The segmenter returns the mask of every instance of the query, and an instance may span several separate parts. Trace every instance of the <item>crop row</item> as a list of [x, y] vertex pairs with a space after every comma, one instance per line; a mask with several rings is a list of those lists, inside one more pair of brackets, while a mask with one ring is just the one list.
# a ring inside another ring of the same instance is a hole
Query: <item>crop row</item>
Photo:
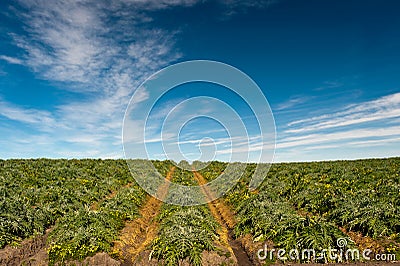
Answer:
[[[270, 241], [276, 247], [288, 249], [294, 248], [305, 249], [313, 248], [317, 251], [327, 247], [336, 247], [336, 240], [347, 236], [343, 232], [354, 231], [382, 242], [387, 252], [400, 252], [400, 157], [391, 159], [306, 163], [291, 163], [273, 164], [265, 179], [255, 192], [249, 191], [250, 180], [256, 168], [255, 164], [246, 165], [235, 162], [228, 170], [226, 163], [213, 162], [200, 172], [208, 182], [223, 174], [209, 189], [213, 193], [219, 192], [215, 187], [228, 186], [228, 181], [237, 181], [236, 185], [223, 197], [236, 212], [236, 224], [234, 230], [236, 238], [250, 233], [255, 241]], [[128, 160], [129, 169], [124, 160], [57, 160], [40, 159], [36, 160], [0, 160], [0, 249], [8, 244], [16, 245], [23, 239], [42, 234], [49, 228], [48, 247], [50, 263], [75, 259], [82, 259], [101, 251], [109, 252], [126, 220], [135, 219], [139, 214], [139, 209], [146, 197], [145, 191], [136, 184], [135, 179], [140, 180], [146, 189], [156, 189], [164, 182], [160, 176], [165, 176], [173, 164], [169, 161]], [[163, 204], [157, 219], [160, 226], [158, 236], [151, 244], [151, 257], [162, 260], [168, 265], [176, 265], [187, 259], [192, 265], [201, 265], [203, 252], [216, 250], [219, 226], [206, 205], [187, 207]], [[183, 204], [204, 200], [203, 190], [193, 187], [198, 193], [191, 194], [173, 185], [167, 195], [167, 200], [178, 199]], [[176, 168], [172, 182], [186, 186], [198, 185], [192, 172]], [[196, 167], [202, 163], [194, 162]], [[240, 176], [242, 168], [245, 172]]]
[[59, 219], [49, 236], [49, 261], [52, 263], [59, 261], [63, 262], [72, 259], [83, 259], [96, 253], [101, 251], [110, 252], [114, 240], [118, 237], [119, 231], [123, 228], [125, 220], [132, 220], [138, 216], [138, 209], [145, 197], [145, 193], [136, 186], [126, 188], [122, 188], [114, 197], [103, 201], [97, 210], [93, 210], [86, 206], [66, 215]]
[[12, 160], [0, 161], [0, 183], [1, 199], [0, 206], [1, 210], [0, 217], [0, 248], [36, 234], [41, 234], [59, 218], [84, 206], [99, 200], [120, 187], [132, 181], [132, 177], [125, 166], [123, 161], [99, 160], [56, 160], [41, 159], [37, 160]]
[[[115, 195], [102, 201], [96, 209], [90, 208], [86, 205], [71, 213], [68, 213], [58, 221], [49, 236], [49, 259], [50, 263], [61, 261], [61, 262], [72, 259], [77, 259], [81, 260], [98, 252], [110, 252], [114, 241], [117, 239], [120, 231], [124, 226], [125, 220], [133, 220], [139, 216], [139, 208], [142, 204], [145, 198], [146, 194], [134, 181], [128, 187], [124, 187], [118, 190]], [[165, 176], [173, 164], [168, 161], [151, 161], [133, 160], [130, 169], [132, 176], [146, 180], [153, 180], [154, 176], [157, 172]]]
[[[152, 248], [151, 257], [156, 258], [159, 260], [164, 260], [165, 265], [177, 265], [186, 259], [193, 265], [202, 265], [202, 253], [204, 250], [208, 251], [215, 250], [214, 242], [218, 239], [217, 229], [219, 228], [219, 224], [214, 219], [206, 205], [190, 206], [181, 206], [164, 203], [161, 208], [160, 213], [157, 218], [160, 224], [158, 236], [152, 243]], [[172, 182], [181, 184], [187, 186], [192, 186], [197, 184], [193, 177], [193, 173], [177, 168], [174, 173]], [[186, 196], [184, 193], [177, 191], [169, 191], [166, 197], [180, 197], [184, 200]]]
[[260, 190], [274, 189], [276, 193], [287, 199], [294, 206], [298, 209], [325, 217], [348, 230], [354, 230], [377, 239], [384, 237], [390, 237], [394, 239], [399, 239], [400, 227], [400, 158], [391, 159], [348, 161], [295, 164], [283, 164], [272, 167], [266, 182], [261, 186]]
[[[134, 181], [134, 177], [142, 176], [144, 179], [155, 174], [148, 161], [134, 160], [130, 162], [134, 167], [129, 170], [124, 160], [57, 160], [40, 159], [36, 160], [0, 160], [0, 190], [2, 195], [0, 205], [0, 247], [10, 244], [16, 245], [23, 239], [44, 233], [48, 227], [52, 229], [48, 238], [48, 250], [50, 263], [72, 259], [81, 259], [101, 251], [109, 251], [125, 221], [137, 217], [139, 207], [145, 197], [145, 193]], [[164, 174], [169, 170], [171, 163], [167, 162], [153, 161], [154, 165], [160, 173]]]
[[[225, 200], [233, 206], [237, 212], [238, 221], [235, 230], [237, 236], [251, 233], [256, 240], [272, 240], [278, 247], [302, 247], [306, 248], [334, 246], [336, 240], [344, 234], [336, 228], [342, 227], [346, 230], [353, 230], [376, 239], [388, 239], [386, 251], [395, 252], [399, 250], [399, 245], [394, 242], [399, 242], [400, 208], [400, 186], [399, 177], [400, 161], [397, 157], [392, 159], [307, 163], [273, 164], [267, 176], [262, 184], [258, 189], [258, 193], [251, 193], [248, 188], [251, 177], [255, 169], [255, 165], [248, 165], [243, 176], [231, 191], [225, 195]], [[226, 163], [214, 162], [201, 173], [210, 180], [216, 178], [226, 167]]]

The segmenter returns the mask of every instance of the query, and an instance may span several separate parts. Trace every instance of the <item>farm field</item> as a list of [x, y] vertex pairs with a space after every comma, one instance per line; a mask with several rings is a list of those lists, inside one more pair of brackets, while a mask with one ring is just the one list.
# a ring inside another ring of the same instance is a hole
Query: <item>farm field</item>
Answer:
[[[249, 191], [248, 186], [256, 165], [250, 163], [237, 183], [224, 197], [202, 205], [194, 206], [179, 206], [168, 204], [150, 196], [135, 183], [134, 175], [145, 175], [150, 181], [154, 173], [143, 160], [134, 160], [136, 172], [131, 174], [124, 160], [54, 160], [46, 159], [24, 160], [0, 160], [1, 211], [0, 216], [0, 265], [260, 265], [278, 263], [396, 263], [400, 258], [400, 158], [347, 161], [300, 163], [279, 163], [273, 164], [264, 181], [255, 191]], [[222, 162], [212, 162], [204, 169], [197, 171], [182, 170], [169, 161], [152, 161], [160, 174], [172, 182], [188, 186], [202, 185], [218, 177], [224, 170], [227, 164]], [[169, 182], [157, 183], [157, 194], [163, 199], [177, 197], [184, 201], [186, 195], [169, 190]], [[329, 255], [324, 250], [331, 247], [343, 251], [335, 257]], [[203, 187], [199, 197], [212, 198], [212, 192]], [[360, 250], [359, 259], [355, 256], [346, 257], [347, 250]], [[302, 250], [312, 250], [317, 253], [313, 256], [301, 256]], [[361, 255], [367, 249], [369, 261]], [[301, 252], [297, 255], [288, 251], [295, 249]], [[280, 249], [287, 252], [283, 255], [276, 252]]]

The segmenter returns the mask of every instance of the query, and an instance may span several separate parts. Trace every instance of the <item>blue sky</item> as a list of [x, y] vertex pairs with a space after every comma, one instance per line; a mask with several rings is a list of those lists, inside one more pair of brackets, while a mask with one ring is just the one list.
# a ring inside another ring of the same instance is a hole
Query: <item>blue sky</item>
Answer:
[[[62, 158], [119, 158], [123, 156], [121, 140], [122, 123], [126, 107], [136, 88], [153, 73], [171, 64], [196, 59], [215, 60], [229, 64], [243, 71], [255, 81], [267, 97], [275, 118], [276, 130], [275, 161], [300, 161], [399, 156], [400, 144], [400, 32], [399, 1], [351, 1], [276, 0], [272, 1], [122, 0], [109, 2], [94, 0], [68, 1], [20, 0], [0, 2], [0, 158], [24, 158], [39, 157]], [[227, 136], [221, 125], [209, 119], [202, 118], [188, 123], [182, 130], [182, 150], [196, 159], [199, 155], [199, 141], [203, 140], [202, 149], [216, 148], [224, 161]], [[251, 116], [239, 100], [222, 89], [193, 84], [169, 94], [159, 103], [160, 113], [191, 97], [205, 95], [224, 100], [237, 108], [243, 117]], [[160, 158], [159, 148], [153, 146], [157, 139], [148, 142], [151, 157]], [[250, 126], [250, 132], [257, 148], [257, 131]], [[211, 114], [221, 112], [216, 104], [207, 110]], [[209, 138], [214, 138], [214, 145], [207, 145]], [[184, 112], [197, 112], [191, 107]]]

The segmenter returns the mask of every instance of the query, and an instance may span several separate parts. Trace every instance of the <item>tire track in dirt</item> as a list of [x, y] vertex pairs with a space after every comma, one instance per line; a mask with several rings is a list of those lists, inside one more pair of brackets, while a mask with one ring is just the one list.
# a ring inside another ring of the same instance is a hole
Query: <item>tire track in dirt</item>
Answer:
[[[254, 265], [250, 259], [243, 245], [239, 239], [234, 239], [233, 237], [232, 230], [236, 223], [236, 221], [232, 212], [228, 206], [224, 204], [221, 199], [217, 199], [208, 203], [208, 206], [212, 214], [215, 219], [220, 225], [221, 229], [218, 233], [220, 237], [220, 241], [222, 245], [226, 247], [230, 251], [232, 256], [236, 258], [238, 265], [243, 266], [247, 266]], [[197, 172], [198, 171], [193, 171], [194, 176], [197, 181], [200, 185], [205, 185], [207, 182], [202, 175]], [[207, 199], [211, 199], [211, 192], [204, 187], [202, 187], [202, 190]]]
[[[149, 195], [145, 205], [139, 210], [140, 217], [132, 221], [127, 222], [120, 234], [119, 240], [114, 242], [114, 245], [112, 253], [118, 255], [123, 260], [121, 265], [133, 265], [137, 257], [153, 240], [157, 235], [158, 224], [154, 219], [158, 214], [163, 203], [161, 200]], [[169, 186], [169, 182], [165, 182], [157, 189], [157, 194], [161, 196], [162, 199], [166, 197]], [[166, 176], [166, 180], [171, 181], [175, 167], [172, 167]]]

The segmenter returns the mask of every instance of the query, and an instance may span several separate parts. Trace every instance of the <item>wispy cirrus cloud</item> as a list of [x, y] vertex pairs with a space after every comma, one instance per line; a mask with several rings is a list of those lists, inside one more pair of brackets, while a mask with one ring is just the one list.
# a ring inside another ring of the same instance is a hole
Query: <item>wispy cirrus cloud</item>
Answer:
[[[144, 20], [143, 14], [135, 18], [133, 17], [143, 11], [134, 6], [126, 9], [127, 4], [134, 5], [136, 1], [115, 1], [108, 9], [108, 4], [104, 1], [54, 1], [50, 2], [39, 0], [21, 0], [20, 4], [30, 11], [26, 13], [19, 13], [19, 17], [24, 22], [25, 30], [29, 33], [28, 37], [12, 34], [14, 41], [26, 54], [24, 58], [25, 63], [41, 77], [45, 79], [72, 83], [76, 81], [80, 92], [84, 88], [90, 90], [112, 93], [116, 88], [109, 88], [115, 81], [120, 79], [120, 75], [125, 74], [132, 75], [132, 79], [136, 80], [148, 72], [180, 56], [172, 51], [173, 44], [171, 32], [166, 32], [159, 29], [138, 27], [137, 24]], [[128, 32], [123, 35], [114, 34], [117, 30], [114, 25], [118, 25], [118, 31]], [[126, 12], [125, 17], [113, 17], [120, 12]], [[125, 21], [126, 17], [132, 18], [129, 24]], [[76, 89], [76, 86], [67, 86], [66, 89]], [[137, 2], [139, 8], [143, 3]], [[106, 23], [112, 19], [114, 23]]]
[[343, 86], [343, 83], [342, 83], [338, 81], [325, 81], [322, 85], [314, 89], [316, 91], [321, 91], [329, 89], [335, 89]]
[[16, 64], [20, 65], [23, 64], [23, 60], [22, 60], [18, 58], [4, 55], [0, 55], [0, 60], [6, 61], [8, 63], [12, 64]]
[[[388, 152], [388, 147], [394, 147], [399, 144], [400, 132], [399, 124], [394, 121], [399, 121], [400, 115], [400, 93], [394, 93], [371, 100], [353, 104], [349, 104], [342, 107], [338, 107], [330, 113], [321, 114], [301, 119], [288, 122], [285, 129], [280, 136], [277, 145], [278, 160], [286, 160], [284, 158], [290, 158], [290, 153], [299, 155], [303, 154], [303, 158], [311, 158], [334, 159], [337, 155], [332, 151], [341, 151], [354, 149], [367, 151], [370, 156], [382, 156], [381, 151]], [[381, 147], [377, 150], [370, 150], [377, 146]], [[324, 150], [324, 155], [319, 154]]]
[[141, 81], [156, 70], [180, 58], [180, 53], [175, 49], [173, 38], [176, 33], [140, 25], [151, 19], [145, 12], [157, 9], [161, 9], [176, 5], [192, 5], [195, 1], [126, 1], [122, 0], [113, 2], [84, 0], [80, 1], [63, 1], [21, 0], [16, 2], [10, 10], [23, 25], [24, 34], [10, 33], [14, 45], [20, 49], [22, 56], [18, 58], [2, 55], [0, 59], [13, 64], [23, 64], [34, 72], [37, 77], [55, 83], [59, 88], [79, 93], [81, 97], [70, 102], [61, 103], [53, 111], [43, 111], [28, 107], [17, 106], [2, 100], [0, 114], [9, 119], [35, 125], [39, 131], [43, 129], [52, 130], [51, 135], [55, 141], [65, 141], [73, 143], [90, 144], [101, 143], [104, 153], [113, 153], [121, 147], [114, 142], [120, 135], [123, 115], [131, 94]]
[[[163, 67], [179, 59], [182, 55], [175, 45], [175, 36], [180, 33], [175, 29], [168, 30], [151, 24], [153, 12], [176, 7], [190, 7], [203, 2], [199, 0], [125, 0], [110, 1], [98, 0], [56, 1], [34, 0], [18, 0], [9, 4], [9, 9], [4, 11], [10, 19], [15, 19], [22, 28], [18, 31], [8, 31], [12, 45], [18, 48], [18, 57], [12, 57], [5, 54], [0, 56], [0, 60], [13, 64], [24, 65], [34, 73], [36, 77], [47, 81], [59, 89], [70, 91], [79, 95], [71, 101], [58, 104], [53, 110], [41, 110], [27, 106], [18, 106], [3, 100], [2, 116], [10, 120], [17, 120], [23, 123], [34, 123], [40, 133], [45, 128], [55, 143], [67, 142], [83, 145], [70, 148], [73, 157], [72, 149], [102, 150], [104, 154], [121, 154], [121, 147], [117, 143], [120, 139], [122, 121], [126, 106], [134, 90], [146, 77]], [[231, 3], [220, 2], [224, 7], [245, 9], [251, 1], [241, 4], [237, 2]], [[142, 97], [146, 97], [145, 91]], [[101, 145], [95, 147], [89, 145]], [[97, 152], [92, 156], [98, 156]]]
[[375, 100], [363, 102], [358, 104], [351, 104], [343, 108], [343, 110], [332, 112], [332, 113], [299, 120], [288, 123], [289, 128], [284, 132], [289, 133], [297, 133], [334, 128], [358, 124], [380, 120], [390, 119], [400, 117], [400, 93], [394, 93], [396, 94], [387, 95]]
[[40, 129], [44, 129], [48, 130], [50, 128], [55, 126], [55, 121], [50, 112], [40, 110], [31, 108], [23, 108], [19, 106], [15, 105], [3, 100], [0, 97], [0, 115], [14, 121], [25, 123], [39, 128]]
[[295, 137], [290, 137], [283, 139], [279, 144], [278, 142], [277, 148], [284, 148], [301, 146], [310, 145], [317, 145], [321, 143], [334, 142], [338, 142], [335, 147], [340, 147], [341, 143], [343, 144], [345, 140], [363, 139], [376, 137], [381, 138], [381, 137], [394, 136], [397, 138], [400, 134], [400, 127], [396, 126], [391, 127], [378, 129], [374, 128], [364, 129], [354, 129], [348, 130], [332, 133], [316, 133], [305, 136]]
[[292, 109], [294, 107], [310, 101], [314, 98], [310, 96], [295, 96], [293, 97], [292, 97], [288, 100], [284, 102], [279, 104], [274, 108], [272, 108], [276, 111], [279, 111], [288, 109]]

